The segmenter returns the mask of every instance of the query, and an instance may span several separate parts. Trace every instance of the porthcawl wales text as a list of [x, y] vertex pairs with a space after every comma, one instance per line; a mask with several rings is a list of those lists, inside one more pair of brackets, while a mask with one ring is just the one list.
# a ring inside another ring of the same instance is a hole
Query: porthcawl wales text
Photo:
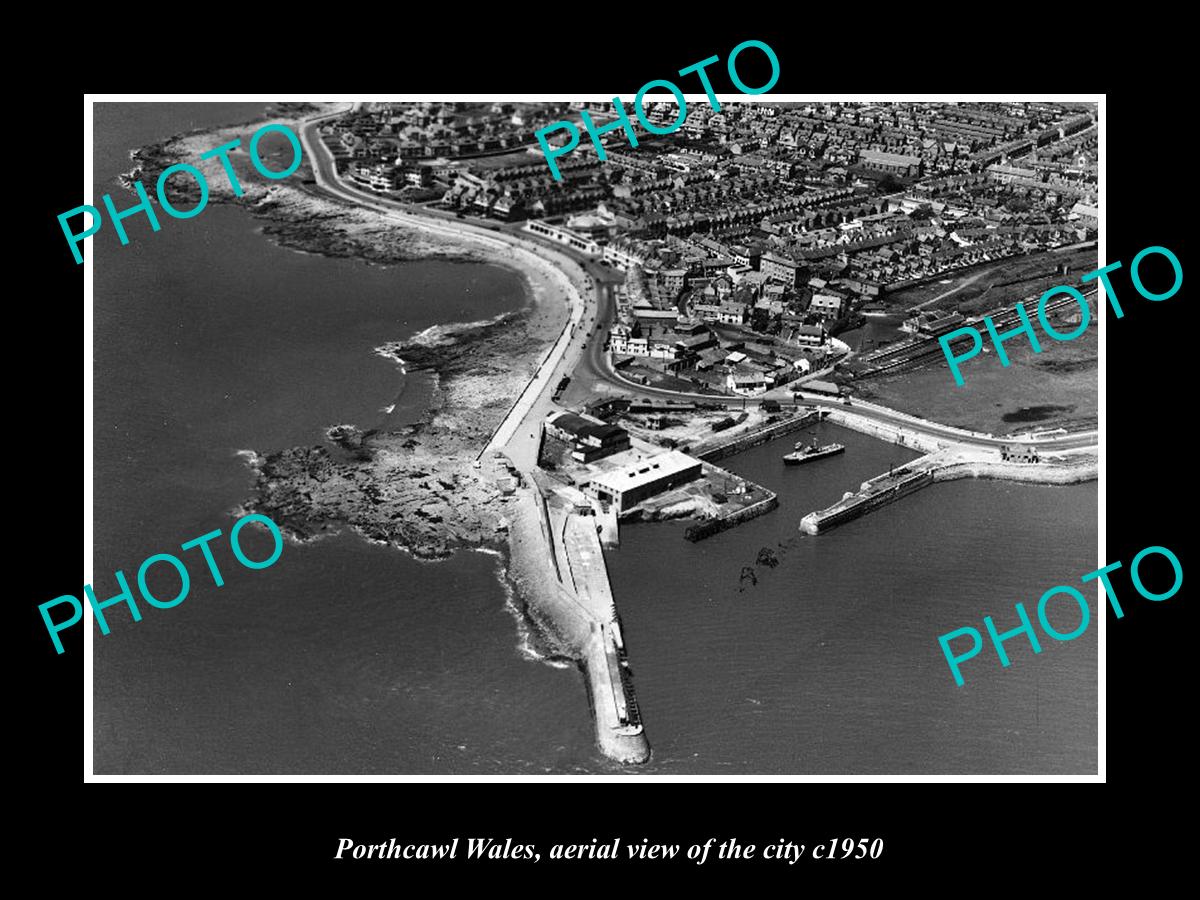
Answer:
[[[619, 837], [603, 840], [594, 837], [590, 843], [552, 844], [545, 850], [545, 857], [552, 861], [668, 861], [687, 860], [699, 866], [711, 861], [763, 860], [793, 865], [804, 860], [822, 861], [843, 860], [878, 860], [884, 853], [883, 838], [834, 838], [808, 845], [781, 838], [776, 842], [759, 845], [730, 838], [722, 840], [714, 837], [700, 843], [676, 844], [652, 842], [649, 838], [625, 842]], [[457, 859], [460, 852], [468, 860], [540, 862], [544, 852], [537, 844], [516, 842], [512, 839], [470, 838], [463, 840], [455, 837], [446, 843], [416, 844], [399, 843], [393, 838], [377, 844], [356, 842], [353, 838], [341, 838], [333, 856], [334, 860], [411, 860], [416, 861]]]

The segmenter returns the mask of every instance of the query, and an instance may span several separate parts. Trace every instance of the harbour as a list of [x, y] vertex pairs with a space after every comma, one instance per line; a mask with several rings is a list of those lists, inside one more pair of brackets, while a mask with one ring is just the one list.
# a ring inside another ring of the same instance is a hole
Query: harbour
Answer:
[[[971, 772], [983, 753], [996, 754], [1004, 772], [1072, 772], [1095, 739], [1094, 723], [1082, 715], [1051, 718], [1046, 710], [1084, 708], [1095, 702], [1096, 637], [1092, 632], [998, 678], [984, 670], [969, 696], [947, 696], [945, 664], [933, 635], [974, 613], [983, 597], [1026, 598], [1030, 584], [1061, 577], [1062, 567], [1095, 562], [1095, 530], [1086, 513], [1096, 499], [1097, 482], [1051, 486], [971, 479], [932, 484], [814, 538], [797, 530], [802, 514], [837, 503], [847, 488], [919, 458], [920, 454], [826, 422], [817, 430], [820, 440], [844, 443], [848, 452], [813, 465], [787, 470], [778, 462], [788, 437], [752, 448], [723, 462], [732, 471], [777, 493], [780, 508], [694, 545], [683, 540], [685, 521], [624, 524], [620, 549], [606, 555], [610, 581], [631, 646], [639, 704], [655, 750], [647, 774], [734, 772], [751, 760], [759, 771], [784, 774], [801, 764], [813, 773]], [[771, 548], [779, 564], [771, 568], [755, 562], [762, 548]], [[755, 570], [756, 584], [739, 577], [744, 566]]]

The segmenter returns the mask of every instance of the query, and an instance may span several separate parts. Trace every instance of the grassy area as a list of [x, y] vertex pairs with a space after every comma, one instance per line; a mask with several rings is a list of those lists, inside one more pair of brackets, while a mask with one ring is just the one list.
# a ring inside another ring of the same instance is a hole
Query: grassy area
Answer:
[[[931, 308], [949, 311], [958, 310], [967, 315], [974, 315], [999, 306], [1012, 305], [1027, 295], [1043, 292], [1051, 287], [1062, 284], [1076, 285], [1080, 276], [1098, 267], [1095, 248], [1082, 248], [1062, 253], [1039, 253], [1014, 257], [951, 274], [887, 295], [886, 302], [893, 308], [905, 309], [930, 300], [939, 295], [955, 290]], [[1067, 274], [1056, 273], [1055, 268], [1065, 263], [1068, 267]]]
[[535, 156], [523, 149], [501, 154], [475, 157], [467, 161], [473, 170], [490, 170], [513, 166], [541, 164], [543, 169], [545, 169], [544, 161], [540, 154]]
[[1034, 427], [1045, 428], [1095, 426], [1098, 411], [1098, 331], [1094, 322], [1080, 338], [1067, 342], [1042, 341], [1042, 353], [1034, 354], [1026, 341], [1014, 340], [1005, 345], [1011, 359], [1010, 367], [1001, 367], [995, 353], [982, 354], [963, 364], [964, 385], [957, 388], [944, 358], [915, 370], [890, 378], [872, 379], [854, 384], [856, 395], [939, 422], [1001, 435]]

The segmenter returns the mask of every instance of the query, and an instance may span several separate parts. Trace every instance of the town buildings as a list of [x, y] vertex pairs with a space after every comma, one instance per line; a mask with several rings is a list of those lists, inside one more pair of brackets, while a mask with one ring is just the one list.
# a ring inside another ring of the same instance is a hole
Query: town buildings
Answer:
[[[892, 293], [990, 262], [1094, 239], [1097, 227], [1097, 110], [1088, 104], [1040, 102], [727, 103], [719, 112], [698, 106], [677, 133], [660, 137], [640, 130], [636, 149], [617, 128], [601, 137], [608, 161], [602, 163], [588, 140], [558, 163], [563, 180], [556, 183], [533, 139], [534, 130], [579, 108], [577, 103], [370, 103], [321, 127], [322, 138], [349, 179], [364, 188], [448, 211], [517, 223], [534, 236], [598, 260], [626, 275], [617, 292], [618, 316], [606, 338], [614, 362], [632, 381], [751, 396], [829, 366], [849, 350], [836, 337], [860, 320], [863, 307]], [[929, 312], [912, 318], [903, 326], [914, 333], [939, 334], [956, 326], [954, 317]], [[673, 116], [672, 104], [651, 105], [650, 121]], [[594, 101], [588, 107], [603, 122], [609, 104]]]

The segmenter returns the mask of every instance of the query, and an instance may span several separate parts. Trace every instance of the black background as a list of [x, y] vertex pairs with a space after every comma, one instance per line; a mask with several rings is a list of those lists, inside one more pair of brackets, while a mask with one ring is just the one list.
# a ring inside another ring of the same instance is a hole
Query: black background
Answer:
[[[83, 784], [82, 628], [63, 633], [66, 654], [56, 656], [35, 607], [53, 596], [78, 593], [80, 427], [73, 411], [81, 362], [71, 351], [82, 311], [82, 267], [75, 265], [55, 216], [80, 204], [81, 90], [65, 83], [21, 103], [20, 153], [37, 157], [8, 171], [27, 195], [17, 224], [33, 236], [10, 244], [14, 281], [9, 356], [23, 367], [10, 377], [14, 471], [10, 510], [23, 549], [8, 561], [19, 585], [9, 599], [25, 646], [12, 687], [22, 716], [8, 741], [19, 786], [33, 791], [21, 818], [26, 845], [48, 865], [77, 864], [103, 880], [119, 858], [144, 878], [156, 873], [188, 883], [257, 874], [276, 882], [327, 877], [346, 887], [373, 876], [398, 890], [457, 874], [578, 888], [567, 876], [617, 874], [612, 865], [491, 864], [334, 863], [336, 840], [428, 842], [475, 836], [542, 844], [612, 839], [682, 844], [735, 836], [744, 843], [884, 837], [887, 850], [875, 863], [729, 864], [647, 863], [628, 874], [713, 881], [775, 874], [781, 882], [920, 884], [956, 891], [1002, 882], [1033, 887], [1045, 866], [1061, 875], [1133, 862], [1119, 846], [1149, 838], [1164, 856], [1177, 829], [1156, 818], [1187, 776], [1190, 696], [1188, 586], [1162, 604], [1138, 598], [1128, 580], [1128, 562], [1148, 544], [1170, 547], [1190, 572], [1183, 520], [1191, 455], [1190, 338], [1184, 319], [1188, 286], [1164, 303], [1145, 302], [1129, 286], [1128, 261], [1146, 245], [1169, 246], [1190, 272], [1183, 232], [1196, 194], [1185, 106], [1169, 21], [1117, 28], [1089, 24], [1083, 12], [1051, 23], [1040, 10], [963, 23], [898, 21], [846, 8], [823, 24], [767, 28], [735, 15], [688, 34], [595, 11], [604, 23], [567, 25], [554, 10], [525, 10], [505, 35], [457, 10], [455, 27], [416, 22], [397, 6], [386, 28], [337, 27], [297, 26], [295, 36], [259, 40], [253, 24], [244, 43], [220, 28], [193, 47], [195, 75], [169, 63], [92, 68], [84, 88], [94, 91], [304, 93], [320, 100], [325, 92], [610, 92], [629, 101], [640, 85], [717, 53], [723, 62], [709, 69], [717, 92], [732, 92], [722, 65], [730, 49], [745, 38], [765, 40], [778, 53], [782, 75], [773, 93], [1106, 93], [1107, 257], [1126, 263], [1113, 279], [1127, 315], [1119, 321], [1107, 313], [1107, 560], [1126, 564], [1114, 577], [1126, 618], [1107, 615], [1107, 782], [1107, 799], [1064, 784], [853, 784], [574, 782], [271, 785]], [[764, 83], [750, 50], [738, 60], [746, 84]], [[895, 882], [900, 872], [922, 873], [929, 881]], [[628, 891], [648, 881], [611, 884]]]

